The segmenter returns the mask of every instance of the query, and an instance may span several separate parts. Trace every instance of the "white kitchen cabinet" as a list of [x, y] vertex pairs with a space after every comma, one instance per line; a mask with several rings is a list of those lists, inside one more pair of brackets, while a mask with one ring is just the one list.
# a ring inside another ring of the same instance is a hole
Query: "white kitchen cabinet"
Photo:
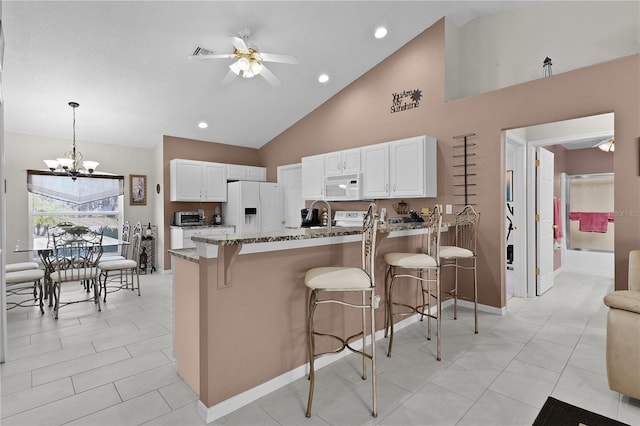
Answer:
[[363, 198], [367, 199], [388, 198], [390, 193], [389, 190], [389, 142], [363, 147], [361, 151], [362, 159], [363, 181]]
[[170, 229], [171, 249], [194, 248], [195, 244], [191, 239], [192, 236], [197, 235], [216, 235], [232, 233], [234, 232], [234, 226], [210, 226], [188, 227], [180, 227], [172, 226]]
[[227, 164], [227, 180], [238, 180], [255, 181], [266, 182], [267, 175], [267, 171], [265, 167]]
[[325, 156], [324, 154], [318, 155], [303, 157], [301, 161], [302, 169], [302, 197], [306, 200], [312, 200], [323, 199], [324, 195], [323, 186], [324, 188], [324, 160]]
[[389, 146], [390, 150], [389, 156], [390, 164], [390, 198], [425, 197], [437, 197], [437, 175], [436, 158], [437, 154], [435, 138], [424, 135], [391, 142]]
[[192, 160], [174, 159], [170, 161], [170, 201], [226, 202], [226, 165], [224, 164]]
[[361, 149], [359, 148], [333, 152], [325, 154], [324, 163], [324, 176], [332, 176], [346, 174], [353, 174], [361, 172]]
[[410, 198], [437, 197], [437, 148], [436, 139], [428, 136], [418, 136], [382, 144], [369, 146], [362, 148], [363, 170], [363, 198]]

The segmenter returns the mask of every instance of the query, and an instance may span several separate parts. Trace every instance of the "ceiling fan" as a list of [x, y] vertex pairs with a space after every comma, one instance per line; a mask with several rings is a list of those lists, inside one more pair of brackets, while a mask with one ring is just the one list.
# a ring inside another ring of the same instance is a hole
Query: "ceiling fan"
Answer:
[[268, 62], [292, 64], [297, 64], [297, 60], [294, 56], [279, 54], [259, 52], [257, 48], [249, 43], [250, 30], [246, 29], [239, 32], [239, 37], [231, 36], [231, 41], [234, 47], [234, 52], [225, 54], [214, 54], [212, 51], [202, 47], [197, 47], [193, 53], [189, 58], [202, 60], [221, 59], [235, 59], [235, 62], [229, 65], [230, 70], [222, 81], [222, 85], [228, 85], [237, 76], [245, 78], [251, 78], [259, 74], [272, 85], [277, 86], [282, 83], [263, 63]]

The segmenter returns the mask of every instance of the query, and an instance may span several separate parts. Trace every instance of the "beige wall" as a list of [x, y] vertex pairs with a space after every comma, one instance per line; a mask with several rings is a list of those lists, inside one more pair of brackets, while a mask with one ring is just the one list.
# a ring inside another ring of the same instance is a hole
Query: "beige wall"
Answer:
[[[539, 78], [543, 75], [542, 63], [545, 57], [551, 57], [553, 73], [558, 74], [578, 69], [586, 66], [640, 53], [640, 19], [640, 2], [636, 1], [549, 1], [512, 11], [475, 18], [460, 28], [457, 36], [459, 43], [457, 70], [447, 69], [447, 80], [454, 80], [447, 86], [447, 100], [499, 89]], [[457, 72], [459, 80], [455, 81], [453, 71]]]
[[608, 153], [596, 148], [589, 148], [591, 149], [567, 150], [566, 167], [564, 170], [568, 175], [590, 174], [599, 173], [609, 173], [614, 172], [614, 153]]
[[[503, 173], [504, 155], [503, 130], [612, 112], [615, 116], [616, 151], [613, 158], [616, 181], [625, 183], [616, 186], [616, 211], [623, 212], [617, 220], [617, 227], [626, 230], [616, 236], [616, 288], [626, 287], [627, 253], [638, 244], [640, 233], [640, 218], [634, 212], [640, 211], [637, 138], [640, 133], [640, 109], [639, 92], [640, 57], [636, 55], [479, 95], [448, 102], [444, 102], [444, 20], [441, 20], [259, 150], [264, 164], [272, 172], [278, 165], [298, 162], [302, 156], [359, 146], [426, 133], [438, 139], [438, 198], [413, 202], [429, 204], [458, 202], [452, 185], [454, 160], [451, 156], [454, 136], [475, 131], [479, 151], [477, 162], [479, 166], [477, 207], [482, 213], [479, 241], [479, 271], [480, 303], [504, 307], [505, 234], [502, 225], [504, 184]], [[393, 114], [389, 112], [392, 92], [420, 89], [423, 95], [419, 108]]]
[[171, 268], [170, 257], [167, 251], [171, 246], [169, 227], [173, 219], [173, 212], [178, 211], [194, 211], [200, 208], [204, 208], [206, 217], [212, 217], [215, 207], [221, 203], [202, 203], [170, 202], [170, 160], [177, 158], [223, 163], [262, 166], [257, 149], [194, 140], [170, 136], [164, 136], [162, 150], [162, 170], [163, 176], [162, 207], [164, 214], [161, 230], [164, 252], [163, 266], [167, 270]]
[[[28, 207], [27, 176], [26, 169], [45, 169], [43, 159], [56, 158], [61, 156], [70, 149], [71, 141], [38, 136], [9, 133], [5, 133], [6, 179], [7, 183], [6, 202], [7, 231], [6, 235], [7, 247], [13, 247], [17, 240], [26, 241], [28, 237]], [[156, 180], [151, 149], [146, 149], [93, 143], [77, 140], [77, 149], [88, 159], [101, 162], [97, 170], [125, 176], [124, 217], [131, 222], [154, 223], [154, 210], [157, 204], [158, 197], [154, 190]], [[129, 206], [129, 174], [147, 175], [147, 206]], [[28, 260], [28, 254], [16, 254], [9, 250], [6, 259], [8, 263]]]

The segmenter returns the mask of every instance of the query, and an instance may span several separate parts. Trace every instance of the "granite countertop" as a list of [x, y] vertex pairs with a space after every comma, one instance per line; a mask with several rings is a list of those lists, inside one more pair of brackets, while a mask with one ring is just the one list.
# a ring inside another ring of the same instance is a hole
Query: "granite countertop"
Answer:
[[197, 253], [196, 248], [183, 248], [181, 249], [169, 249], [168, 252], [172, 255], [191, 261], [198, 263], [199, 257]]
[[[326, 227], [312, 228], [285, 228], [284, 230], [271, 232], [239, 234], [233, 233], [218, 235], [199, 235], [191, 237], [193, 241], [222, 246], [282, 241], [299, 240], [340, 236], [355, 235], [362, 233], [362, 227], [334, 227], [330, 233]], [[422, 229], [426, 227], [425, 222], [410, 222], [412, 223], [389, 224], [383, 224], [378, 226], [378, 232], [385, 233], [396, 231]]]

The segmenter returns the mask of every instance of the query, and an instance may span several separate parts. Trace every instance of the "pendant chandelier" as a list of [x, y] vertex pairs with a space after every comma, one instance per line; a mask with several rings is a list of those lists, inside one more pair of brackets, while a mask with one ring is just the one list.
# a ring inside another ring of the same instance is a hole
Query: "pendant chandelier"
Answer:
[[[83, 160], [83, 156], [76, 148], [75, 126], [76, 128], [75, 110], [80, 105], [76, 102], [69, 102], [68, 104], [73, 110], [73, 136], [72, 149], [66, 152], [64, 157], [58, 158], [55, 160], [43, 160], [52, 173], [58, 175], [69, 175], [74, 182], [79, 175], [92, 175], [99, 164], [98, 162], [94, 161]], [[83, 169], [80, 168], [81, 165]]]

